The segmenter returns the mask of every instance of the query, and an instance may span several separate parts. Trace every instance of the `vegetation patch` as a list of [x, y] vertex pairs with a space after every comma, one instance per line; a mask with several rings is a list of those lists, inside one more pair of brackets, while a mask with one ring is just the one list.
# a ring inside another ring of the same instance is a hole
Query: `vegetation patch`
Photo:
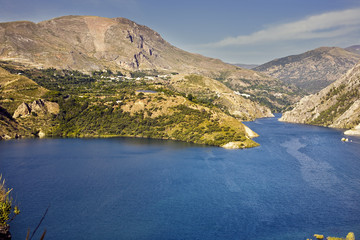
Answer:
[[[360, 98], [360, 91], [357, 89], [351, 90], [353, 91], [343, 93], [336, 98], [337, 102], [333, 105], [324, 111], [321, 112], [319, 116], [315, 119], [308, 122], [308, 124], [310, 124], [328, 126], [332, 124], [336, 118], [340, 116], [348, 110], [356, 100]], [[331, 93], [326, 96], [329, 98], [335, 96], [339, 93], [341, 93], [344, 88], [340, 86], [339, 88], [335, 88], [328, 93]]]
[[[89, 75], [76, 71], [51, 69], [27, 69], [6, 65], [7, 69], [14, 74], [20, 74], [34, 80], [40, 86], [47, 90], [42, 94], [42, 98], [48, 101], [57, 102], [61, 108], [59, 114], [45, 118], [41, 121], [41, 116], [31, 115], [18, 121], [28, 124], [31, 134], [37, 136], [41, 127], [36, 122], [43, 124], [47, 136], [68, 137], [136, 137], [162, 139], [170, 139], [217, 146], [221, 146], [230, 142], [238, 142], [240, 147], [250, 147], [258, 145], [247, 137], [243, 125], [237, 120], [227, 115], [212, 104], [217, 97], [213, 95], [210, 97], [176, 92], [164, 86], [162, 80], [161, 82], [147, 78], [148, 74], [143, 72], [137, 72], [131, 73], [131, 78], [127, 78], [120, 72], [114, 73], [110, 70], [104, 71], [96, 71]], [[190, 75], [185, 77], [191, 82], [200, 84], [205, 80], [202, 76]]]

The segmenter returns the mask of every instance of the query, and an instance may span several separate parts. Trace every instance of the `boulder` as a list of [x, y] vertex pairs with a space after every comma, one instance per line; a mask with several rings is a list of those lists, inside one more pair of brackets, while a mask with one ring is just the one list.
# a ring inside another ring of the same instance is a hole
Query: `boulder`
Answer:
[[230, 142], [228, 143], [227, 143], [221, 146], [222, 147], [228, 149], [239, 149], [240, 147], [240, 146], [239, 142]]
[[44, 138], [46, 135], [44, 131], [42, 130], [40, 130], [38, 134], [39, 139], [40, 138]]
[[58, 103], [54, 102], [51, 102], [40, 99], [34, 101], [30, 104], [24, 103], [20, 104], [18, 108], [14, 111], [13, 118], [23, 117], [27, 116], [32, 112], [36, 113], [38, 115], [53, 114], [57, 115], [59, 112], [59, 107]]
[[31, 109], [28, 104], [23, 102], [23, 103], [19, 105], [17, 109], [15, 111], [13, 115], [13, 118], [24, 117], [30, 114], [31, 110]]
[[34, 112], [38, 114], [46, 114], [47, 112], [47, 110], [45, 104], [43, 100], [39, 99], [40, 100], [35, 100], [30, 106], [32, 112]]
[[360, 136], [360, 124], [358, 125], [352, 129], [348, 130], [344, 132], [345, 135]]
[[48, 101], [40, 99], [39, 100], [35, 100], [31, 105], [30, 107], [32, 112], [34, 112], [41, 115], [50, 114], [55, 114], [55, 115], [59, 113], [59, 107], [58, 103]]
[[48, 113], [57, 115], [59, 112], [60, 111], [59, 104], [55, 102], [44, 101], [46, 108], [48, 112]]

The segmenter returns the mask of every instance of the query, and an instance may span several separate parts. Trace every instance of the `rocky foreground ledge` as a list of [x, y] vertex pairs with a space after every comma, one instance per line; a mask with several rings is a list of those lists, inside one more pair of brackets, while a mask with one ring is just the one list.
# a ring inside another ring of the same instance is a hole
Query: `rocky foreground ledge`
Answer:
[[358, 125], [352, 129], [348, 130], [344, 132], [345, 135], [358, 136], [360, 136], [360, 124]]

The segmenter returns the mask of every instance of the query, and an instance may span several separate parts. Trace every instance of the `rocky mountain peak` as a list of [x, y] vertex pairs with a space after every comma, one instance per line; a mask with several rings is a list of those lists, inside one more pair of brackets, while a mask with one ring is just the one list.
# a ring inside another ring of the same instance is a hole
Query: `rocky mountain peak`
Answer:
[[22, 22], [0, 23], [0, 59], [22, 62], [28, 63], [36, 67], [53, 67], [63, 69], [74, 69], [84, 71], [96, 70], [109, 68], [114, 69], [164, 68], [176, 68], [176, 66], [169, 66], [167, 62], [169, 50], [175, 48], [161, 38], [159, 34], [147, 27], [143, 26], [124, 18], [107, 18], [92, 16], [65, 16], [41, 22], [37, 24], [30, 22]]
[[226, 71], [237, 72], [234, 78], [249, 79], [270, 79], [266, 76], [254, 75], [253, 71], [240, 68], [224, 63], [220, 60], [204, 57], [200, 55], [186, 52], [171, 45], [162, 38], [160, 34], [149, 28], [124, 18], [107, 18], [91, 16], [64, 16], [45, 21], [39, 23], [23, 22], [0, 23], [0, 60], [20, 62], [30, 67], [43, 68], [71, 69], [86, 72], [108, 69], [115, 70], [155, 70], [213, 75]]

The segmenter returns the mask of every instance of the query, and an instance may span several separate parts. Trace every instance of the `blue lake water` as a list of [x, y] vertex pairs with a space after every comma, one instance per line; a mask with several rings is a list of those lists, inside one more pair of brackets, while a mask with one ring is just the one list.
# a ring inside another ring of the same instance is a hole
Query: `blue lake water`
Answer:
[[10, 224], [14, 240], [24, 239], [28, 228], [34, 229], [40, 220], [46, 208], [51, 205], [35, 239], [39, 239], [43, 229], [47, 229], [46, 239], [184, 239], [255, 239], [259, 240], [278, 239], [305, 239], [315, 233], [345, 237], [350, 230], [360, 235], [360, 138], [350, 137], [353, 142], [346, 143], [339, 141], [343, 136], [341, 131], [319, 127], [281, 123], [275, 117], [246, 123], [251, 128], [262, 136], [255, 140], [260, 143], [260, 147], [243, 150], [229, 150], [171, 141], [117, 138], [109, 139], [40, 139], [0, 141], [0, 170], [7, 181], [7, 185], [14, 188], [13, 195], [23, 212]]

